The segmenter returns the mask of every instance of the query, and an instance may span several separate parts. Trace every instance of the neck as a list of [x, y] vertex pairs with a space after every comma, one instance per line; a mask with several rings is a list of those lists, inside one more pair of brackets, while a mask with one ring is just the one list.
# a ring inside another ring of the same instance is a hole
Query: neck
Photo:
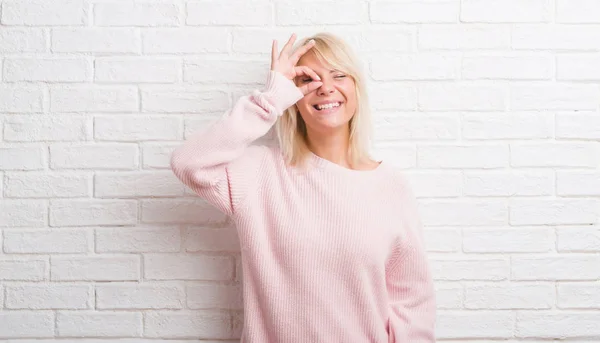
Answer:
[[308, 147], [312, 152], [320, 157], [345, 167], [350, 167], [351, 163], [348, 155], [349, 145], [349, 129], [344, 130], [337, 130], [335, 133], [319, 134], [308, 132]]

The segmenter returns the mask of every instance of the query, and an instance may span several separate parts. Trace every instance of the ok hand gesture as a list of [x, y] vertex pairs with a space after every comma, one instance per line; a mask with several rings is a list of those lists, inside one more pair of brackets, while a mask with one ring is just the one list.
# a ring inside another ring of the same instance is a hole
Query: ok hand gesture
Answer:
[[277, 40], [273, 40], [271, 62], [271, 70], [281, 73], [282, 75], [291, 80], [299, 76], [304, 75], [312, 79], [310, 83], [298, 87], [301, 92], [305, 95], [320, 87], [322, 84], [320, 77], [311, 69], [306, 66], [296, 66], [296, 65], [301, 57], [314, 46], [315, 42], [312, 40], [300, 48], [294, 53], [290, 55], [290, 51], [296, 39], [296, 35], [293, 34], [283, 48], [280, 54], [278, 54]]

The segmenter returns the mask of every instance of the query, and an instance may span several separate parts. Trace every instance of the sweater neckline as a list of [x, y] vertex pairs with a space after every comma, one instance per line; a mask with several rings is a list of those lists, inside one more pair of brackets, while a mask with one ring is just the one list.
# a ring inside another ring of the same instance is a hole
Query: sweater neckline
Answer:
[[382, 159], [378, 161], [379, 165], [372, 169], [365, 170], [361, 170], [351, 169], [340, 165], [330, 161], [317, 155], [309, 150], [309, 157], [312, 163], [319, 168], [348, 174], [353, 175], [370, 175], [377, 174], [385, 167], [385, 163]]

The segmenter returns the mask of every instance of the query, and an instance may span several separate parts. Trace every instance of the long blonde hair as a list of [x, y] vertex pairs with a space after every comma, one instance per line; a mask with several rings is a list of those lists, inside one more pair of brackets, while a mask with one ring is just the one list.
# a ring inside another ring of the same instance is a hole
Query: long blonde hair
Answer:
[[[372, 133], [372, 125], [364, 75], [361, 65], [351, 49], [341, 38], [329, 33], [322, 32], [300, 40], [293, 50], [295, 51], [310, 40], [314, 39], [315, 43], [310, 52], [314, 53], [319, 60], [350, 76], [355, 80], [357, 106], [356, 111], [349, 123], [350, 134], [349, 139], [349, 156], [351, 165], [356, 166], [370, 158], [369, 150]], [[286, 163], [293, 166], [298, 165], [303, 165], [310, 152], [307, 143], [307, 130], [306, 125], [297, 108], [294, 104], [286, 110], [276, 123], [277, 138]]]

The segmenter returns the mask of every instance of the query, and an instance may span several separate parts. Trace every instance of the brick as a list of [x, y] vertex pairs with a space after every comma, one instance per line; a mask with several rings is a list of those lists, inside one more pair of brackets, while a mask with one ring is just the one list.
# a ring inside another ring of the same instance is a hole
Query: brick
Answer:
[[562, 196], [600, 196], [600, 172], [580, 172], [556, 171], [556, 194]]
[[151, 29], [145, 30], [142, 35], [143, 54], [188, 54], [228, 52], [229, 48], [229, 30], [225, 28], [214, 28], [173, 28]]
[[185, 232], [184, 244], [186, 251], [190, 252], [209, 251], [225, 251], [236, 252], [240, 250], [240, 244], [236, 229], [231, 227], [227, 228], [188, 228]]
[[0, 53], [27, 53], [42, 52], [46, 51], [46, 37], [43, 29], [33, 28], [13, 28], [3, 27], [0, 31]]
[[135, 255], [112, 255], [110, 256], [86, 256], [82, 257], [74, 256], [51, 256], [51, 281], [138, 281], [140, 277], [140, 257]]
[[467, 285], [465, 288], [465, 307], [469, 309], [551, 309], [555, 302], [555, 288], [553, 284], [522, 284], [493, 284]]
[[412, 146], [407, 146], [385, 145], [381, 144], [379, 145], [375, 145], [373, 149], [373, 156], [380, 160], [384, 159], [391, 165], [402, 168], [412, 168], [416, 167], [416, 160], [417, 154], [416, 147]]
[[85, 253], [89, 251], [88, 247], [91, 242], [88, 232], [78, 229], [31, 230], [5, 230], [4, 235], [4, 252], [13, 254], [26, 253], [45, 253], [50, 254], [73, 253]]
[[138, 92], [137, 87], [131, 86], [99, 86], [95, 85], [91, 86], [85, 86], [69, 87], [61, 86], [51, 87], [50, 92], [50, 109], [54, 112], [138, 112]]
[[1, 22], [5, 25], [24, 25], [47, 26], [76, 26], [85, 24], [87, 15], [84, 1], [77, 0], [59, 0], [50, 2], [42, 0], [30, 0], [26, 2], [16, 1], [8, 1], [3, 3]]
[[0, 103], [0, 112], [13, 113], [39, 113], [43, 112], [43, 102], [44, 98], [43, 91], [40, 87], [24, 86], [0, 85], [0, 99], [3, 99]]
[[511, 266], [511, 280], [533, 280], [537, 281], [542, 280], [550, 281], [563, 280], [597, 280], [600, 276], [600, 269], [597, 267], [600, 262], [600, 256], [572, 255], [574, 256], [546, 257], [512, 257]]
[[460, 231], [456, 230], [448, 229], [428, 229], [424, 231], [426, 246], [428, 252], [458, 252], [461, 248], [461, 238]]
[[134, 26], [149, 27], [178, 26], [180, 22], [179, 14], [181, 10], [180, 5], [176, 3], [160, 2], [137, 3], [131, 2], [115, 2], [104, 2], [94, 4], [94, 25], [99, 26]]
[[520, 172], [492, 171], [467, 171], [464, 175], [464, 195], [469, 196], [548, 196], [553, 194], [555, 185], [553, 171], [524, 171]]
[[71, 311], [67, 312], [58, 312], [56, 320], [57, 337], [139, 337], [142, 332], [142, 314], [134, 312], [100, 312], [82, 311], [76, 312]]
[[600, 54], [561, 54], [556, 56], [557, 66], [556, 76], [557, 80], [574, 81], [596, 81], [600, 80], [600, 67], [598, 66], [600, 62]]
[[181, 140], [183, 137], [183, 126], [180, 118], [172, 117], [152, 116], [148, 117], [144, 116], [100, 116], [94, 118], [94, 137], [96, 140], [113, 141], [127, 141], [134, 142], [150, 140]]
[[184, 113], [188, 114], [197, 113], [202, 113], [206, 111], [223, 111], [228, 109], [230, 103], [228, 93], [221, 91], [194, 89], [189, 87], [183, 88], [179, 86], [174, 86], [167, 88], [142, 88], [141, 102], [142, 112], [167, 113]]
[[[282, 48], [285, 43], [290, 37], [290, 33], [287, 27], [260, 28], [252, 27], [234, 28], [232, 30], [232, 37], [233, 35], [232, 45], [233, 51], [242, 53], [261, 54], [266, 56], [270, 56], [271, 50], [271, 46], [273, 39], [277, 40], [280, 48]], [[295, 31], [298, 37], [306, 37], [315, 33], [303, 27], [296, 27]]]
[[180, 228], [171, 228], [161, 227], [159, 228], [118, 228], [96, 229], [96, 252], [102, 253], [113, 252], [121, 252], [125, 253], [130, 252], [179, 252], [182, 244]]
[[225, 60], [221, 58], [186, 59], [183, 66], [184, 74], [184, 81], [196, 83], [205, 83], [212, 84], [225, 83], [229, 84], [233, 83], [246, 84], [263, 84], [267, 78], [269, 68], [269, 64], [263, 61], [247, 61]]
[[507, 167], [509, 160], [509, 153], [508, 146], [497, 144], [492, 145], [484, 144], [469, 146], [465, 145], [461, 146], [420, 146], [418, 152], [418, 166], [426, 168], [482, 168], [486, 169]]
[[[144, 256], [144, 278], [148, 280], [231, 280], [233, 276], [234, 266], [230, 257], [224, 256], [181, 255], [165, 254], [148, 254]], [[172, 267], [177, 265], [177, 269]]]
[[379, 81], [402, 80], [450, 80], [457, 79], [460, 74], [461, 57], [456, 54], [424, 53], [417, 54], [406, 54], [380, 55], [372, 58], [370, 63], [371, 75], [374, 79]]
[[554, 233], [547, 229], [508, 229], [504, 228], [502, 229], [465, 229], [463, 232], [463, 251], [470, 253], [514, 253], [537, 252], [548, 252], [554, 249]]
[[600, 139], [600, 116], [598, 116], [596, 112], [589, 112], [585, 113], [556, 113], [556, 138], [595, 139]]
[[48, 263], [46, 259], [27, 259], [5, 258], [0, 258], [0, 280], [11, 281], [41, 281], [46, 279], [48, 267]]
[[132, 28], [57, 28], [52, 30], [52, 42], [51, 51], [56, 52], [102, 53], [132, 53], [136, 54], [141, 52], [141, 42], [138, 33]]
[[[416, 39], [416, 29], [410, 25], [403, 26], [401, 25], [389, 27], [379, 27], [375, 26], [369, 27], [358, 27], [356, 28], [332, 26], [327, 30], [341, 37], [351, 46], [354, 51], [359, 51], [362, 53], [368, 53], [372, 52], [376, 53], [389, 52], [410, 52], [414, 50]], [[393, 41], [393, 45], [389, 43]]]
[[461, 131], [463, 138], [479, 140], [514, 139], [545, 139], [552, 138], [554, 133], [554, 117], [553, 113], [532, 113], [528, 112], [522, 113], [479, 113], [473, 114], [467, 113], [462, 116], [462, 129]]
[[572, 85], [546, 84], [544, 85], [516, 85], [511, 87], [510, 98], [510, 103], [513, 110], [594, 110], [598, 105], [598, 98], [600, 94], [598, 87], [595, 85]]
[[596, 226], [580, 226], [582, 227], [562, 228], [557, 229], [557, 250], [560, 252], [600, 252], [600, 228]]
[[504, 201], [488, 199], [486, 200], [454, 201], [437, 201], [424, 203], [421, 210], [423, 221], [426, 226], [445, 226], [449, 225], [456, 226], [489, 226], [504, 225], [508, 224], [508, 206]]
[[[453, 23], [458, 22], [460, 5], [460, 0], [439, 0], [435, 1], [429, 0], [422, 1], [410, 0], [402, 0], [398, 1], [383, 1], [372, 3], [369, 10], [371, 23], [383, 23], [387, 24], [396, 23]], [[322, 13], [334, 13], [334, 11], [328, 11]]]
[[596, 324], [600, 321], [600, 314], [589, 312], [568, 312], [556, 313], [536, 311], [537, 312], [521, 312], [517, 313], [515, 336], [519, 338], [527, 338], [531, 337], [540, 338], [554, 338], [559, 337], [563, 339], [587, 337], [595, 337], [600, 335], [600, 326]]
[[88, 123], [88, 119], [80, 116], [42, 116], [20, 115], [11, 115], [6, 118], [4, 126], [4, 141], [28, 142], [49, 141], [79, 141], [86, 140]]
[[437, 282], [435, 286], [436, 300], [436, 304], [438, 309], [458, 309], [463, 308], [464, 291], [462, 286], [460, 284], [450, 283], [445, 283]]
[[437, 114], [421, 113], [417, 115], [411, 114], [406, 115], [394, 113], [393, 115], [388, 115], [384, 114], [376, 117], [374, 123], [375, 134], [379, 139], [388, 141], [405, 140], [409, 141], [414, 139], [423, 140], [456, 140], [459, 136], [458, 130], [459, 116], [456, 114]]
[[36, 145], [15, 145], [11, 146], [5, 145], [4, 147], [0, 147], [0, 170], [6, 171], [13, 170], [38, 170], [43, 169], [46, 163], [45, 153], [42, 149], [42, 146]]
[[514, 0], [505, 0], [501, 2], [493, 0], [463, 0], [461, 3], [461, 9], [460, 18], [461, 22], [503, 23], [525, 23], [548, 22], [553, 19], [552, 5], [551, 0], [530, 0], [526, 1]]
[[6, 287], [6, 307], [10, 309], [85, 309], [91, 308], [91, 303], [93, 292], [91, 286], [87, 285], [78, 285], [46, 284], [41, 285], [33, 284], [25, 284], [23, 285], [10, 285]]
[[481, 280], [496, 281], [505, 280], [509, 277], [510, 267], [508, 260], [499, 258], [495, 258], [485, 259], [479, 258], [477, 259], [465, 259], [461, 260], [455, 259], [433, 259], [431, 264], [433, 276], [435, 280], [451, 281], [468, 280]]
[[0, 228], [5, 227], [44, 227], [47, 223], [47, 219], [48, 213], [46, 201], [34, 200], [14, 200], [2, 199], [0, 202]]
[[438, 318], [436, 322], [436, 339], [461, 339], [462, 342], [464, 339], [483, 338], [488, 339], [513, 338], [513, 331], [515, 323], [515, 314], [507, 311], [443, 311], [438, 314]]
[[91, 80], [92, 70], [92, 65], [84, 58], [7, 58], [4, 62], [4, 81], [13, 82], [17, 81], [46, 82], [85, 82]]
[[462, 60], [462, 67], [461, 74], [463, 79], [482, 80], [480, 79], [503, 80], [549, 80], [553, 78], [555, 68], [554, 57], [549, 54], [513, 54], [491, 55], [465, 55]]
[[185, 312], [177, 311], [161, 311], [159, 312], [151, 312], [146, 315], [144, 323], [144, 336], [149, 337], [171, 338], [218, 339], [224, 339], [231, 338], [231, 319], [229, 314], [204, 311]]
[[181, 60], [173, 58], [152, 58], [126, 57], [102, 57], [95, 60], [95, 82], [118, 83], [174, 83], [181, 81], [182, 68], [182, 64]]
[[168, 223], [191, 224], [200, 224], [202, 225], [223, 223], [227, 217], [222, 213], [211, 205], [201, 199], [178, 199], [174, 200], [170, 199], [154, 199], [152, 200], [142, 200], [141, 211], [142, 222], [147, 223]]
[[372, 108], [375, 110], [401, 110], [412, 111], [417, 110], [417, 90], [416, 86], [387, 82], [385, 83], [376, 83], [371, 85], [371, 91], [369, 100]]
[[559, 143], [537, 143], [517, 144], [511, 145], [510, 149], [511, 155], [511, 166], [516, 167], [558, 167], [562, 168], [569, 167], [595, 168], [598, 164], [600, 156], [598, 154], [598, 146], [592, 143], [580, 143], [563, 142]]
[[115, 284], [96, 285], [96, 305], [98, 309], [122, 309], [126, 310], [135, 309], [178, 309], [182, 308], [185, 302], [185, 293], [182, 286], [174, 284], [164, 284], [160, 283], [156, 284], [114, 283]]
[[188, 285], [186, 290], [187, 296], [187, 306], [191, 309], [232, 309], [243, 310], [242, 290], [240, 285], [199, 284]]
[[137, 223], [137, 202], [134, 200], [89, 200], [56, 200], [51, 202], [50, 207], [50, 226], [83, 226], [106, 225], [133, 225]]
[[516, 50], [600, 50], [600, 27], [596, 26], [580, 25], [540, 25], [532, 24], [530, 25], [515, 25], [512, 29], [512, 48]]
[[50, 165], [52, 169], [135, 169], [138, 165], [138, 154], [136, 144], [58, 144], [50, 146]]
[[50, 338], [54, 337], [54, 315], [52, 311], [4, 311], [0, 313], [0, 338], [8, 339], [9, 338]]
[[427, 111], [501, 111], [506, 109], [507, 93], [507, 89], [500, 86], [495, 86], [464, 84], [423, 84], [419, 86], [418, 97], [419, 109]]
[[510, 27], [506, 26], [489, 24], [482, 25], [478, 24], [462, 24], [450, 25], [445, 24], [439, 25], [430, 25], [424, 24], [418, 28], [418, 46], [420, 50], [506, 50], [510, 48], [511, 42]]
[[171, 171], [157, 171], [155, 172], [117, 173], [96, 174], [94, 182], [95, 196], [102, 198], [111, 198], [116, 197], [120, 198], [127, 197], [161, 197], [183, 196], [185, 193], [185, 187]]
[[[359, 2], [347, 2], [342, 4], [333, 2], [304, 2], [300, 3], [286, 2], [279, 2], [275, 4], [275, 11], [276, 25], [280, 26], [299, 25], [321, 25], [354, 24], [367, 23], [369, 10], [367, 3]], [[330, 15], [333, 13], [337, 15]]]
[[597, 222], [598, 208], [600, 204], [597, 200], [589, 199], [514, 199], [510, 205], [510, 225], [558, 225], [581, 224], [593, 224]]
[[220, 113], [219, 116], [203, 115], [191, 118], [185, 119], [184, 126], [184, 136], [186, 140], [190, 138], [197, 133], [206, 131], [218, 120], [222, 113]]
[[172, 153], [174, 149], [181, 144], [167, 144], [169, 143], [161, 144], [154, 144], [156, 143], [148, 144], [144, 144], [140, 144], [142, 151], [142, 167], [145, 169], [165, 169], [170, 168], [170, 158]]
[[558, 309], [567, 309], [571, 308], [576, 309], [600, 309], [600, 288], [597, 283], [565, 283], [561, 282], [557, 284]]
[[575, 24], [594, 23], [600, 23], [600, 17], [596, 14], [600, 13], [600, 4], [594, 0], [556, 0], [556, 22], [561, 23], [571, 23]]
[[191, 1], [187, 3], [187, 12], [186, 25], [204, 25], [217, 26], [222, 25], [245, 26], [263, 26], [272, 25], [274, 22], [272, 15], [273, 10], [272, 5], [268, 2], [260, 1], [249, 3], [238, 1], [226, 3], [213, 1]]

